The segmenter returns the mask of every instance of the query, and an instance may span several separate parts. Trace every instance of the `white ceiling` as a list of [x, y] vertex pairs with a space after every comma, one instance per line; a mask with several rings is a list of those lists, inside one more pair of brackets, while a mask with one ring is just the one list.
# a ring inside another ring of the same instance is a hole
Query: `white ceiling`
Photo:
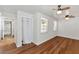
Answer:
[[[56, 10], [51, 10], [53, 9], [57, 9], [57, 5], [0, 5], [0, 11], [3, 12], [5, 11], [6, 12], [16, 13], [19, 9], [20, 10], [31, 13], [41, 12], [46, 14], [50, 16], [52, 16], [56, 15]], [[79, 5], [66, 5], [62, 6], [62, 8], [68, 6], [72, 8], [69, 10], [72, 15], [79, 16]]]

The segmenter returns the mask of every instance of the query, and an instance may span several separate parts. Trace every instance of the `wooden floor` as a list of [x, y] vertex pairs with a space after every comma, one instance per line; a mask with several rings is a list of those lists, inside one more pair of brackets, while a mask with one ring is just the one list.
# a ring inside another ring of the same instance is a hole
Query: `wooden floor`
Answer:
[[0, 45], [0, 53], [3, 54], [79, 54], [79, 40], [69, 39], [70, 38], [58, 37], [58, 36], [45, 42], [38, 46], [37, 47], [34, 43], [23, 45], [22, 47], [18, 48], [17, 49], [14, 43], [10, 44], [6, 45], [8, 46], [5, 45], [4, 47]]

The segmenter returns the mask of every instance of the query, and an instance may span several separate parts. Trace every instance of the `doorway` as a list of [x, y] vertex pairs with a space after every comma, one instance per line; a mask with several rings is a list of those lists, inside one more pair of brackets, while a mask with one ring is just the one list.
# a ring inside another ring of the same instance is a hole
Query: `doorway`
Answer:
[[12, 21], [4, 21], [4, 37], [7, 36], [12, 36]]
[[14, 26], [13, 28], [14, 24], [14, 21], [7, 19], [9, 18], [1, 17], [1, 28], [0, 32], [1, 36], [0, 39], [0, 46], [1, 50], [4, 46], [4, 49], [8, 48], [6, 46], [14, 44], [12, 45], [15, 45], [14, 32], [13, 33], [14, 29]]

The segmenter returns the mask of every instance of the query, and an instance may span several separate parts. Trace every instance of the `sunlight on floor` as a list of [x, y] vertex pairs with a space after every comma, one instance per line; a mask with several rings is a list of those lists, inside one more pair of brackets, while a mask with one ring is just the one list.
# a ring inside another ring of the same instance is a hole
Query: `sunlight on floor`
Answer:
[[0, 47], [1, 47], [12, 44], [13, 43], [15, 43], [15, 39], [14, 38], [10, 36], [6, 36], [3, 40], [0, 40]]

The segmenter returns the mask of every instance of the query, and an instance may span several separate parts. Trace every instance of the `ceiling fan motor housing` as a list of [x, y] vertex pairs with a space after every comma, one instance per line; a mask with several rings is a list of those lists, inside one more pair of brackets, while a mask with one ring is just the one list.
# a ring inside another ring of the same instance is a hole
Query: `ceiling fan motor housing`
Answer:
[[61, 10], [61, 7], [60, 9], [61, 5], [58, 5], [58, 10]]
[[69, 15], [64, 16], [67, 17], [69, 17]]

